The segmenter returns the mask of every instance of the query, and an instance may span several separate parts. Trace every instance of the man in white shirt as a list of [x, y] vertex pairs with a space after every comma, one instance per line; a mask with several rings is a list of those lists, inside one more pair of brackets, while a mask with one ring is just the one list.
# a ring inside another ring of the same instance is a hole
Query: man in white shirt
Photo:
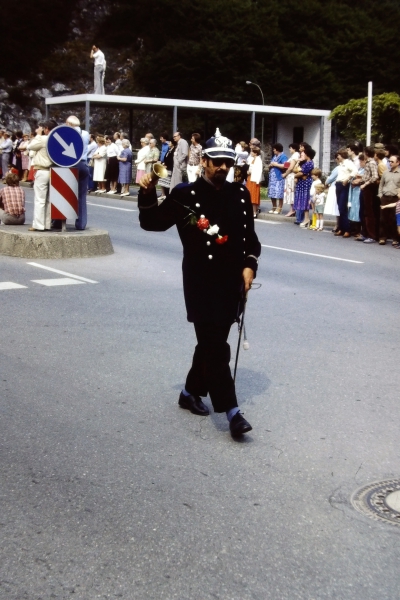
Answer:
[[36, 135], [30, 142], [27, 149], [36, 152], [32, 160], [32, 165], [35, 171], [34, 184], [34, 211], [32, 225], [28, 230], [31, 231], [39, 231], [50, 230], [51, 224], [51, 208], [49, 200], [50, 170], [52, 163], [47, 151], [47, 142], [50, 131], [56, 127], [57, 123], [50, 119], [36, 129]]
[[360, 167], [360, 162], [358, 156], [358, 149], [357, 145], [353, 144], [349, 144], [346, 149], [348, 153], [349, 157], [353, 162], [357, 169], [358, 171]]
[[94, 59], [94, 94], [104, 94], [104, 78], [106, 66], [106, 63], [104, 54], [97, 46], [93, 45], [91, 50], [90, 57]]

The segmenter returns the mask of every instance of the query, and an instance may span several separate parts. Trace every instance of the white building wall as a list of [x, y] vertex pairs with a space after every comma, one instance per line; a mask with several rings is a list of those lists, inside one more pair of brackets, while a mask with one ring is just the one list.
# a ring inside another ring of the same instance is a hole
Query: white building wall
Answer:
[[[293, 129], [296, 127], [304, 127], [304, 137], [302, 141], [307, 142], [317, 152], [314, 160], [315, 166], [321, 168], [324, 173], [329, 171], [329, 157], [326, 161], [325, 152], [327, 143], [329, 146], [329, 155], [330, 153], [330, 122], [328, 119], [319, 117], [314, 117], [290, 115], [286, 116], [281, 116], [277, 118], [277, 141], [283, 145], [285, 154], [289, 155], [289, 144], [293, 142]], [[325, 171], [325, 164], [328, 164], [327, 171]], [[321, 158], [321, 148], [323, 152], [323, 156]], [[329, 136], [328, 133], [328, 126], [329, 128]]]
[[331, 169], [330, 167], [331, 149], [331, 121], [326, 117], [322, 117], [322, 132], [323, 132], [321, 145], [322, 151], [322, 164], [321, 169], [324, 174], [329, 174]]

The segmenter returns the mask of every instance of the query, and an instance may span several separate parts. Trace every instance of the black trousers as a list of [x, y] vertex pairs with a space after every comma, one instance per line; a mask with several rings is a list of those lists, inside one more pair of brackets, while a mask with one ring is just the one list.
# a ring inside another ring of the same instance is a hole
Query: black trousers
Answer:
[[229, 345], [227, 341], [231, 325], [218, 325], [207, 323], [194, 323], [195, 330], [198, 343], [194, 352], [192, 366], [187, 376], [185, 388], [190, 394], [205, 397], [209, 393], [215, 412], [224, 412], [237, 406], [235, 387], [229, 364], [231, 354]]
[[343, 233], [350, 231], [350, 225], [348, 217], [348, 205], [349, 185], [344, 186], [342, 182], [336, 182], [336, 188], [337, 202], [340, 215], [339, 218], [339, 230]]
[[362, 233], [365, 237], [377, 240], [379, 233], [380, 207], [380, 201], [377, 195], [378, 188], [377, 184], [373, 183], [368, 185], [361, 191], [360, 198], [360, 216], [362, 224]]
[[[380, 222], [379, 239], [382, 240], [392, 239], [393, 241], [398, 242], [399, 240], [399, 235], [397, 230], [396, 217], [396, 207], [388, 208], [389, 209], [380, 210]], [[383, 195], [380, 201], [381, 206], [385, 206], [392, 203], [397, 201], [397, 197], [393, 196], [387, 196]]]

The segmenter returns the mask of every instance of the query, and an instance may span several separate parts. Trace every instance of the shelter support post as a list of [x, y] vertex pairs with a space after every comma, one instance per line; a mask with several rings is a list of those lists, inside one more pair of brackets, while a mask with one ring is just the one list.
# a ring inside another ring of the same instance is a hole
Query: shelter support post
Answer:
[[173, 111], [173, 133], [177, 131], [178, 130], [177, 119], [177, 106], [174, 106]]
[[367, 123], [366, 140], [367, 146], [369, 146], [371, 142], [371, 138], [372, 118], [372, 106], [373, 98], [372, 94], [373, 86], [373, 82], [369, 81], [371, 82], [368, 82], [368, 90], [367, 113]]
[[89, 132], [90, 128], [90, 103], [89, 101], [85, 101], [85, 130]]
[[131, 107], [129, 110], [129, 139], [131, 142], [132, 144], [133, 134], [133, 110]]
[[49, 116], [49, 107], [46, 103], [45, 105], [45, 119], [48, 120]]
[[255, 137], [255, 113], [254, 110], [251, 114], [251, 139]]

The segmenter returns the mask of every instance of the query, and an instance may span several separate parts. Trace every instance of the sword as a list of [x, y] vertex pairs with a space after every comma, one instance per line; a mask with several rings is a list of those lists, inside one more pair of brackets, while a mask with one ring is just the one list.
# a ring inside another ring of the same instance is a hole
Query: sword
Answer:
[[244, 320], [247, 301], [247, 292], [244, 297], [244, 301], [243, 310], [239, 327], [239, 335], [237, 347], [235, 363], [234, 369], [234, 373], [233, 380], [235, 384], [237, 368], [238, 361], [240, 349], [242, 332], [244, 328]]
[[[248, 350], [249, 348], [249, 344], [247, 340], [245, 322], [244, 323], [246, 306], [247, 303], [248, 291], [244, 296], [243, 312], [241, 317], [240, 324], [238, 327], [239, 333], [236, 355], [233, 380], [235, 383], [239, 355], [241, 342], [242, 332], [244, 333], [243, 349]], [[255, 284], [253, 283], [250, 287], [250, 289], [259, 289], [262, 284]]]

